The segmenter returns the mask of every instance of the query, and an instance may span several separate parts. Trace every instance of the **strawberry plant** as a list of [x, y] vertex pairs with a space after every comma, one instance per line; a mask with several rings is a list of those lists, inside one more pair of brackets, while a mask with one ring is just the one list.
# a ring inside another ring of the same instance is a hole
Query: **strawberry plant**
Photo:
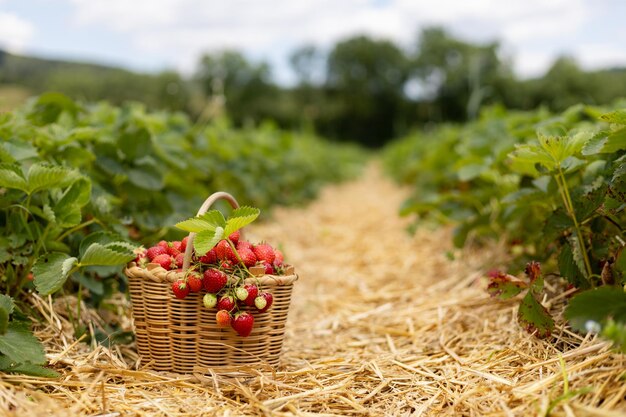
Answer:
[[[514, 259], [512, 269], [535, 258], [566, 279], [571, 287], [578, 289], [565, 313], [573, 328], [581, 331], [596, 330], [618, 343], [624, 340], [624, 316], [622, 311], [626, 266], [624, 227], [625, 190], [626, 110], [608, 112], [589, 107], [576, 106], [559, 115], [550, 115], [545, 112], [507, 113], [497, 109], [484, 112], [480, 120], [461, 127], [445, 127], [407, 139], [389, 148], [387, 155], [388, 168], [397, 178], [416, 183], [420, 192], [404, 206], [403, 212], [417, 214], [421, 217], [456, 223], [455, 243], [462, 246], [469, 237], [475, 242], [481, 239], [506, 237]], [[489, 292], [507, 299], [527, 290], [519, 310], [519, 317], [524, 327], [544, 336], [550, 332], [552, 319], [537, 300], [541, 292], [541, 280], [529, 274], [529, 281], [518, 280], [505, 273], [495, 273], [490, 279]], [[616, 300], [614, 309], [601, 308], [609, 299]]]

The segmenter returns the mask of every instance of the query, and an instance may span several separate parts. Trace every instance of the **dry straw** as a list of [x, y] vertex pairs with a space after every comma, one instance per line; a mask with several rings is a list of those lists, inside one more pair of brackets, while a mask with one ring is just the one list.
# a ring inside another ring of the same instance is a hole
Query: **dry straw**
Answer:
[[[283, 244], [288, 259], [297, 265], [301, 279], [294, 290], [280, 368], [250, 366], [240, 375], [199, 374], [183, 375], [142, 369], [134, 345], [105, 347], [76, 343], [66, 311], [75, 311], [76, 298], [47, 299], [31, 296], [36, 310], [47, 319], [36, 331], [45, 342], [49, 358], [64, 376], [57, 380], [3, 374], [0, 392], [0, 410], [11, 410], [10, 415], [190, 416], [545, 416], [549, 410], [553, 416], [626, 416], [626, 361], [603, 341], [570, 332], [562, 321], [551, 339], [541, 341], [525, 333], [516, 323], [516, 302], [495, 301], [486, 295], [483, 270], [506, 264], [507, 258], [498, 245], [457, 251], [450, 246], [450, 230], [422, 228], [414, 238], [405, 233], [407, 221], [397, 217], [397, 209], [407, 194], [381, 178], [374, 167], [360, 181], [327, 189], [319, 200], [304, 209], [277, 210], [273, 221], [249, 229], [251, 241], [257, 236]], [[129, 330], [128, 301], [119, 298], [104, 311], [83, 310], [82, 322], [91, 324], [92, 332], [112, 321]], [[545, 304], [557, 315], [562, 309], [562, 300]], [[563, 396], [566, 385], [570, 395]]]

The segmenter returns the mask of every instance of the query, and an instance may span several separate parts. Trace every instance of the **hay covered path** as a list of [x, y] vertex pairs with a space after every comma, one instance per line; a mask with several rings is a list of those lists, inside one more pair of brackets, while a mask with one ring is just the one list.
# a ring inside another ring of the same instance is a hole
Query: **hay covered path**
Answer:
[[[593, 338], [584, 339], [561, 328], [550, 343], [531, 337], [517, 327], [515, 302], [498, 302], [486, 297], [484, 271], [506, 261], [498, 246], [460, 251], [452, 249], [449, 229], [421, 229], [414, 237], [406, 233], [407, 219], [398, 218], [397, 209], [408, 194], [384, 178], [374, 164], [356, 181], [327, 188], [316, 201], [306, 207], [275, 210], [272, 221], [251, 228], [248, 236], [252, 241], [265, 239], [282, 247], [288, 260], [296, 266], [300, 279], [296, 284], [281, 367], [274, 372], [260, 368], [243, 377], [160, 374], [140, 369], [133, 346], [91, 348], [75, 341], [61, 304], [76, 302], [72, 299], [50, 300], [34, 298], [39, 310], [51, 320], [37, 332], [45, 340], [49, 358], [63, 377], [59, 380], [2, 375], [0, 383], [0, 411], [16, 416], [38, 415], [167, 416], [200, 415], [249, 416], [264, 415], [289, 416], [443, 416], [528, 415], [607, 416], [626, 415], [625, 359], [611, 352], [606, 344]], [[120, 299], [117, 312], [85, 312], [87, 320], [119, 320], [128, 328], [131, 322], [122, 314], [128, 303]], [[566, 385], [569, 395], [563, 396]]]

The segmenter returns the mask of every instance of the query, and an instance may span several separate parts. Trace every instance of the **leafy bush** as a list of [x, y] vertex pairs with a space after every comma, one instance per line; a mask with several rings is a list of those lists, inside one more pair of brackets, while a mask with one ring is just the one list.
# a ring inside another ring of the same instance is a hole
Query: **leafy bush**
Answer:
[[[119, 289], [125, 290], [125, 278], [120, 273], [121, 265], [135, 257], [134, 250], [138, 244], [182, 233], [170, 227], [180, 220], [193, 215], [206, 197], [216, 190], [230, 191], [243, 203], [265, 208], [275, 205], [299, 203], [313, 197], [324, 183], [344, 179], [357, 173], [364, 154], [357, 148], [331, 144], [313, 136], [280, 131], [271, 125], [235, 130], [223, 122], [205, 126], [194, 125], [185, 115], [165, 112], [149, 113], [138, 103], [116, 108], [106, 103], [82, 105], [56, 93], [47, 93], [13, 113], [0, 114], [0, 270], [0, 345], [0, 370], [46, 374], [42, 347], [30, 331], [28, 307], [24, 302], [27, 291], [36, 290], [43, 295], [76, 290], [80, 301], [84, 289], [88, 289], [91, 303], [98, 304]], [[77, 332], [84, 332], [79, 323], [75, 323]]]
[[[576, 106], [559, 115], [551, 115], [543, 111], [519, 113], [493, 109], [483, 114], [480, 120], [462, 127], [448, 127], [404, 139], [388, 149], [386, 159], [387, 168], [397, 179], [416, 184], [417, 192], [404, 208], [403, 213], [454, 221], [457, 225], [454, 244], [462, 246], [470, 236], [474, 239], [508, 237], [518, 265], [536, 259], [549, 264], [579, 290], [591, 290], [575, 296], [566, 314], [574, 328], [583, 331], [593, 328], [610, 329], [613, 341], [623, 340], [626, 311], [623, 301], [611, 309], [597, 310], [605, 303], [607, 294], [623, 300], [626, 266], [625, 241], [623, 234], [626, 202], [626, 110], [617, 110], [607, 113], [595, 108]], [[544, 326], [538, 334], [548, 335], [553, 325], [545, 310], [529, 299], [541, 293], [543, 280], [529, 274], [530, 284], [522, 283], [505, 274], [494, 274], [489, 291], [507, 298], [531, 287], [520, 310], [521, 321], [534, 330]], [[602, 291], [593, 290], [606, 285]]]

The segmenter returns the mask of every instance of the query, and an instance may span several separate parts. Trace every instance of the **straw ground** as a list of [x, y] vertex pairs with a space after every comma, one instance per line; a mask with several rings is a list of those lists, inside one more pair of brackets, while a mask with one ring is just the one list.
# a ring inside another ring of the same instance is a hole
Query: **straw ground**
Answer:
[[[53, 301], [33, 296], [33, 303], [46, 320], [36, 331], [45, 342], [51, 365], [64, 376], [57, 380], [2, 374], [0, 408], [15, 416], [40, 415], [116, 415], [333, 416], [514, 416], [541, 415], [570, 416], [626, 416], [626, 361], [599, 339], [574, 334], [561, 324], [550, 340], [539, 340], [525, 333], [516, 323], [516, 303], [496, 301], [486, 296], [484, 270], [506, 265], [506, 254], [497, 246], [453, 250], [450, 230], [421, 228], [414, 237], [405, 232], [408, 220], [397, 217], [397, 210], [407, 193], [382, 178], [374, 165], [357, 181], [327, 188], [316, 202], [304, 208], [276, 210], [272, 221], [249, 229], [249, 238], [280, 244], [300, 275], [293, 298], [281, 367], [274, 370], [261, 366], [237, 375], [181, 375], [157, 373], [142, 368], [132, 345], [88, 346], [75, 339], [66, 312], [75, 308], [76, 299], [70, 297]], [[94, 329], [106, 322], [118, 322], [129, 330], [128, 302], [120, 297], [105, 311], [84, 310], [82, 319]], [[558, 317], [563, 305], [563, 297], [544, 302]]]

